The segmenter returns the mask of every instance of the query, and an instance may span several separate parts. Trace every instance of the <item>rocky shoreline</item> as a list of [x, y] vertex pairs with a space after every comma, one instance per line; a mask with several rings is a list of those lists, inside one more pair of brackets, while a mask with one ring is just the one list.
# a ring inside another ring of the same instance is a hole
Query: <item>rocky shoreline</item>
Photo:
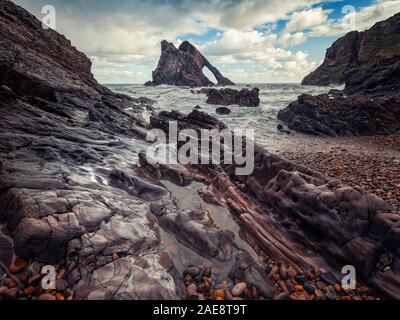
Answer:
[[[2, 299], [41, 300], [127, 300], [221, 299], [366, 300], [382, 298], [400, 298], [399, 216], [390, 204], [361, 188], [344, 184], [299, 163], [291, 162], [256, 145], [254, 173], [244, 176], [234, 175], [237, 164], [215, 165], [167, 165], [150, 163], [145, 155], [147, 131], [154, 128], [167, 131], [170, 119], [177, 121], [180, 129], [225, 129], [225, 124], [209, 114], [196, 110], [187, 115], [172, 110], [152, 115], [149, 123], [143, 118], [143, 110], [151, 109], [152, 101], [145, 98], [135, 99], [113, 92], [97, 83], [92, 74], [90, 60], [54, 30], [43, 30], [40, 22], [25, 10], [8, 1], [0, 0], [0, 166], [0, 295]], [[351, 263], [357, 270], [357, 288], [347, 291], [340, 286], [341, 266]], [[44, 265], [53, 265], [56, 270], [56, 289], [44, 289], [41, 285]], [[206, 63], [189, 44], [184, 44], [178, 58]], [[192, 200], [197, 195], [197, 202], [184, 202], [185, 193]], [[163, 47], [176, 53], [166, 42]]]

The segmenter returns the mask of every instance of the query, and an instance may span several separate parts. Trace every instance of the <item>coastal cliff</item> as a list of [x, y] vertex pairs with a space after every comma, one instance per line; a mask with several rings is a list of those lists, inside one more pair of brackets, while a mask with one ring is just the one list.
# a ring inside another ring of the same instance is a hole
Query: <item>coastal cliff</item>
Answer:
[[390, 134], [400, 130], [400, 12], [385, 21], [377, 23], [370, 29], [364, 32], [351, 32], [338, 40], [328, 49], [324, 63], [302, 81], [304, 85], [316, 85], [345, 84], [344, 91], [333, 90], [326, 94], [316, 96], [304, 95], [284, 109], [279, 112], [278, 118], [287, 123], [289, 128], [311, 134], [333, 136]]

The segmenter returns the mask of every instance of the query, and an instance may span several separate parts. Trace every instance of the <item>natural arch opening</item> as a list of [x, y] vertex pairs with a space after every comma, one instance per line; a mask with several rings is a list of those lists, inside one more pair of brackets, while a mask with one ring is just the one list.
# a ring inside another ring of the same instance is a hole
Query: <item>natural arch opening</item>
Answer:
[[204, 66], [202, 70], [202, 71], [207, 78], [212, 82], [215, 84], [218, 84], [218, 82], [214, 75], [208, 68], [209, 67]]

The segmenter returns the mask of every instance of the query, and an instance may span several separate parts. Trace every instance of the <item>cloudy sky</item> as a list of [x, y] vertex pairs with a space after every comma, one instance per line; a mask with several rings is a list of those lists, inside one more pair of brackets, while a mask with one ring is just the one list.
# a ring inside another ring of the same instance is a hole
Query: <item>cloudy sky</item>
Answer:
[[[327, 49], [333, 41], [351, 30], [364, 30], [370, 27], [376, 22], [387, 18], [400, 11], [400, 0], [246, 0], [147, 0], [12, 0], [42, 19], [43, 15], [41, 12], [44, 5], [53, 5], [56, 9], [56, 30], [67, 36], [78, 49], [86, 53], [93, 60], [93, 72], [100, 83], [143, 83], [151, 78], [151, 71], [155, 69], [160, 53], [160, 41], [165, 39], [178, 45], [182, 40], [188, 40], [195, 44], [222, 73], [238, 83], [279, 82], [277, 83], [298, 82], [321, 62]], [[350, 11], [354, 7], [355, 13]]]

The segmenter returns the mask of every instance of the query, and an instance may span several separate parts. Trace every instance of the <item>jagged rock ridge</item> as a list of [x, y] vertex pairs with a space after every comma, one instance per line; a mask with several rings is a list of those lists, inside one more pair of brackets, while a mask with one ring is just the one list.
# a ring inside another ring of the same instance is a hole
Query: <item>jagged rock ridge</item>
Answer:
[[316, 96], [304, 95], [284, 109], [279, 112], [278, 118], [288, 124], [291, 129], [317, 135], [365, 135], [390, 134], [400, 130], [400, 12], [385, 21], [377, 23], [370, 29], [364, 32], [351, 32], [334, 43], [327, 53], [324, 63], [303, 80], [303, 84], [314, 85], [345, 84], [344, 91], [333, 90], [326, 94]]
[[354, 92], [362, 90], [381, 90], [383, 86], [388, 89], [398, 87], [400, 83], [400, 12], [389, 19], [377, 23], [370, 29], [364, 32], [351, 32], [334, 42], [332, 46], [328, 49], [323, 64], [310, 74], [303, 79], [303, 85], [315, 85], [346, 84], [346, 90]]
[[163, 84], [181, 86], [188, 86], [192, 87], [209, 86], [213, 85], [213, 82], [208, 79], [202, 71], [204, 67], [208, 68], [216, 78], [218, 85], [234, 85], [234, 83], [220, 73], [218, 69], [213, 66], [194, 46], [187, 41], [185, 41], [180, 45], [178, 49], [171, 43], [164, 40], [161, 43], [161, 56], [156, 69], [153, 73], [153, 81], [146, 83], [146, 85], [159, 85]]

